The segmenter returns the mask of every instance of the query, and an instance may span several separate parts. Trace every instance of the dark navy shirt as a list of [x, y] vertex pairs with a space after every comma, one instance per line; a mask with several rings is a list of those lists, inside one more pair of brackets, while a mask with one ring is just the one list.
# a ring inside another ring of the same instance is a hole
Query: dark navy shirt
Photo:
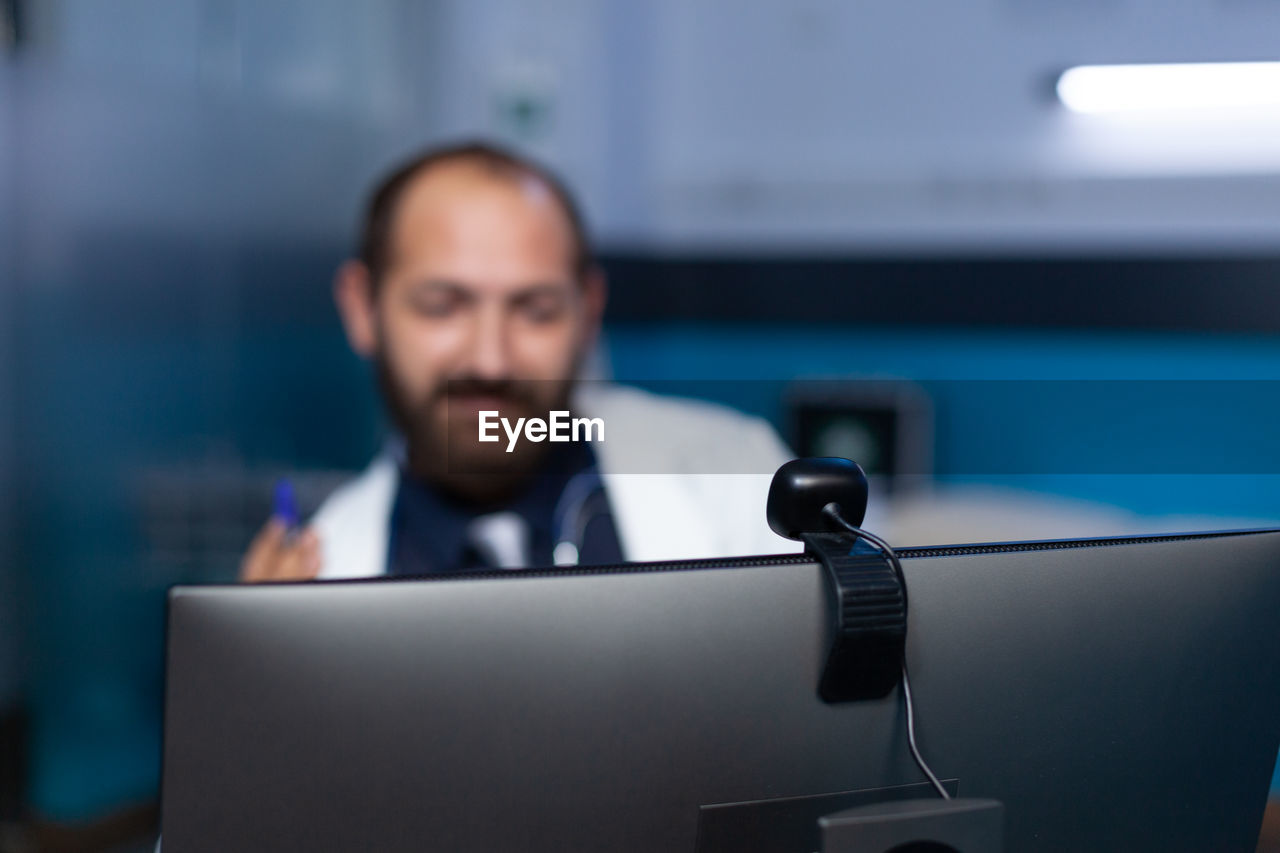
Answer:
[[419, 575], [491, 568], [467, 539], [467, 526], [477, 517], [499, 511], [513, 511], [523, 518], [530, 530], [530, 567], [553, 566], [552, 553], [558, 541], [565, 538], [578, 548], [580, 565], [622, 562], [622, 554], [616, 529], [596, 469], [595, 455], [587, 444], [569, 443], [551, 447], [540, 471], [506, 506], [478, 508], [462, 503], [402, 469], [392, 513], [387, 568], [390, 575]]

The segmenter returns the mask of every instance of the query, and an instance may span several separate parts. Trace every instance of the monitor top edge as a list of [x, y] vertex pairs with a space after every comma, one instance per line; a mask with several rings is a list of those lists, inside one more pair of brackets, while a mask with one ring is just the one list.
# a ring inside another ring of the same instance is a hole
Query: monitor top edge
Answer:
[[[218, 590], [260, 588], [292, 588], [300, 585], [330, 587], [337, 585], [362, 585], [386, 583], [502, 580], [584, 576], [640, 574], [812, 564], [817, 561], [805, 552], [751, 556], [610, 564], [605, 565], [537, 568], [512, 571], [503, 570], [407, 576], [383, 576], [360, 578], [338, 578], [250, 585], [234, 583], [198, 585], [175, 585], [168, 590], [171, 599]], [[902, 560], [1002, 553], [1062, 550], [1148, 544], [1264, 534], [1280, 534], [1280, 527], [1272, 527], [1079, 538], [991, 542], [897, 547], [896, 552]]]

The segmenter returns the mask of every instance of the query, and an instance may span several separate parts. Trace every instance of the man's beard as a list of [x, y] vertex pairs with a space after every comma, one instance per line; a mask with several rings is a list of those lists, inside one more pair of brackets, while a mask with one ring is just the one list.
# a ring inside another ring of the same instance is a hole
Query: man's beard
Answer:
[[496, 505], [518, 492], [535, 474], [549, 451], [548, 442], [517, 441], [508, 453], [508, 437], [500, 425], [489, 432], [498, 436], [499, 441], [480, 443], [477, 407], [495, 411], [514, 426], [518, 418], [547, 418], [551, 410], [568, 410], [574, 380], [488, 380], [464, 375], [437, 383], [424, 397], [416, 398], [397, 380], [383, 352], [375, 357], [378, 380], [389, 415], [406, 442], [408, 470], [415, 476], [433, 484], [460, 499], [478, 505]]

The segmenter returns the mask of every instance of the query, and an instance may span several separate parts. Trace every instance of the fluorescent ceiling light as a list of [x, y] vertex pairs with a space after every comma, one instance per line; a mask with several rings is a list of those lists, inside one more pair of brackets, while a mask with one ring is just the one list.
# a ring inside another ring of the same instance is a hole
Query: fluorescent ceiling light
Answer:
[[1219, 109], [1280, 111], [1280, 62], [1250, 62], [1246, 63], [1208, 63], [1080, 66], [1065, 71], [1058, 79], [1056, 89], [1062, 103], [1076, 113], [1103, 114], [1149, 112], [1181, 112]]

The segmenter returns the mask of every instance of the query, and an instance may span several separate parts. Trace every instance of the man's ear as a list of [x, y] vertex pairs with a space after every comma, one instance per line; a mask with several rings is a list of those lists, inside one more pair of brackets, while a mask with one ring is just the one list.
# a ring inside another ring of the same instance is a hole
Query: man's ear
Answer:
[[368, 268], [360, 261], [352, 259], [344, 262], [335, 273], [333, 289], [334, 299], [352, 350], [362, 357], [370, 358], [377, 352], [378, 344], [375, 298], [372, 281]]

